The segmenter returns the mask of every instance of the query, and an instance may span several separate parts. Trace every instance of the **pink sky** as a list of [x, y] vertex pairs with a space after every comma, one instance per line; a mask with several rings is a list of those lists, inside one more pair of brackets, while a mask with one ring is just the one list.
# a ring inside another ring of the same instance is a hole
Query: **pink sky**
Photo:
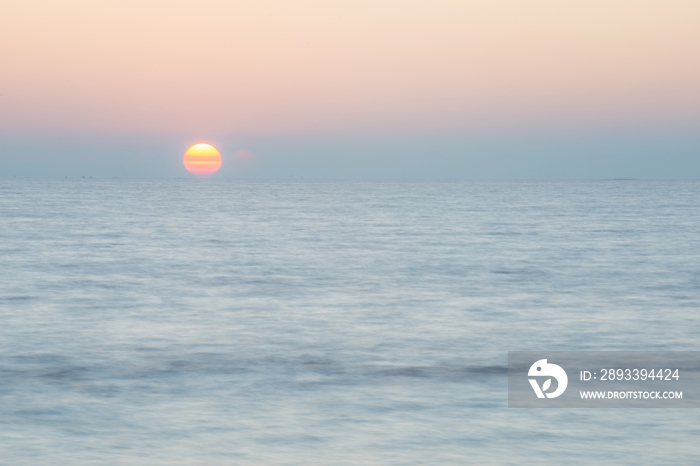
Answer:
[[695, 124], [700, 114], [700, 0], [475, 1], [357, 0], [238, 1], [126, 0], [115, 2], [88, 0], [39, 0], [5, 3], [0, 16], [0, 125], [6, 130], [35, 131], [133, 131], [151, 133], [176, 132], [218, 134], [265, 133], [335, 134], [339, 133], [432, 130], [461, 131], [469, 128], [547, 124], [585, 125], [678, 123]]

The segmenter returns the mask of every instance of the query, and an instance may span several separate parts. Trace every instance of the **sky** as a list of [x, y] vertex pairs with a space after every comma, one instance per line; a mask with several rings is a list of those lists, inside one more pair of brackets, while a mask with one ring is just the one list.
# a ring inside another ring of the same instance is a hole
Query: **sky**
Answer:
[[0, 177], [112, 177], [165, 178], [188, 177], [181, 160], [186, 148], [197, 142], [210, 142], [221, 150], [224, 165], [215, 178], [509, 179], [700, 178], [700, 3], [696, 0], [586, 0], [490, 0], [486, 1], [360, 0], [215, 1], [155, 0], [27, 0], [3, 4], [0, 16]]

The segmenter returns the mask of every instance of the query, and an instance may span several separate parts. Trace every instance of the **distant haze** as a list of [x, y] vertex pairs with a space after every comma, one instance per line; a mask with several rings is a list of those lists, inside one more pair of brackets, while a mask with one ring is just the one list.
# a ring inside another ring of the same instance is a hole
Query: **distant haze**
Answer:
[[700, 178], [700, 1], [445, 1], [389, 0], [319, 1], [213, 1], [149, 0], [110, 2], [40, 0], [5, 4], [0, 15], [0, 177], [24, 176], [167, 177], [187, 176], [180, 159], [189, 145], [204, 140], [219, 147], [225, 160], [218, 177], [289, 178]]

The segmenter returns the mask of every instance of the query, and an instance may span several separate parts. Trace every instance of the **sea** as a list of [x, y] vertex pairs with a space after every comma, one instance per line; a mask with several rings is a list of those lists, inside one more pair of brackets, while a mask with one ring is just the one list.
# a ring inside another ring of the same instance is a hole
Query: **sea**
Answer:
[[0, 465], [533, 465], [575, 464], [618, 465], [700, 465], [700, 409], [509, 409], [506, 383], [509, 350], [700, 350], [700, 181], [417, 181], [0, 179]]

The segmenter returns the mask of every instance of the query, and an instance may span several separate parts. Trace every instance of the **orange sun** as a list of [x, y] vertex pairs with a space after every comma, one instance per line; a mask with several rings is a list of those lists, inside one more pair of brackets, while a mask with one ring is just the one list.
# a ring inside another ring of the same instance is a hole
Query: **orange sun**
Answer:
[[222, 159], [218, 150], [210, 144], [203, 143], [199, 143], [190, 147], [186, 152], [183, 159], [183, 164], [188, 171], [198, 177], [207, 177], [218, 171], [222, 164]]

